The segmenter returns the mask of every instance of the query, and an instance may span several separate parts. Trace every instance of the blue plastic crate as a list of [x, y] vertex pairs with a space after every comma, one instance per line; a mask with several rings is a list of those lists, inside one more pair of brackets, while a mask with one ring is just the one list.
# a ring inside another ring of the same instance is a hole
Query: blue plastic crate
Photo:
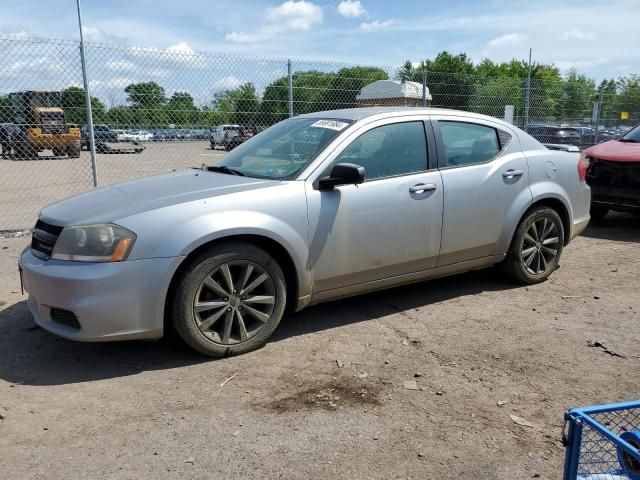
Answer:
[[629, 402], [571, 409], [565, 413], [565, 441], [567, 445], [564, 470], [564, 480], [640, 480], [640, 401]]

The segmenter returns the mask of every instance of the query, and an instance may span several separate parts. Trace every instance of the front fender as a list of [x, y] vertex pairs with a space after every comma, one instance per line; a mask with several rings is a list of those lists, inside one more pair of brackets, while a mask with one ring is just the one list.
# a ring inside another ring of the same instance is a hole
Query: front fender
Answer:
[[185, 257], [198, 248], [212, 241], [239, 235], [255, 235], [265, 237], [278, 243], [287, 251], [293, 262], [298, 278], [299, 296], [309, 295], [311, 287], [306, 268], [308, 255], [308, 247], [304, 230], [300, 230], [278, 218], [265, 213], [243, 210], [228, 210], [214, 212], [188, 219], [182, 223], [173, 225], [147, 255], [155, 257]]

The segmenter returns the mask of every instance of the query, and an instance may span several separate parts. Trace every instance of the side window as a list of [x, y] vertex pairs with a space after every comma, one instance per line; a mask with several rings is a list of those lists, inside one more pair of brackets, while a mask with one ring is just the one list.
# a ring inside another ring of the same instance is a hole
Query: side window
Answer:
[[364, 133], [356, 139], [334, 160], [333, 165], [340, 163], [352, 163], [365, 167], [365, 181], [381, 178], [420, 172], [427, 170], [427, 154], [425, 133], [423, 123], [418, 121], [386, 125], [374, 128]]
[[497, 129], [484, 125], [466, 122], [444, 121], [439, 121], [438, 123], [443, 143], [448, 167], [462, 166], [483, 163], [490, 160], [498, 154], [501, 149]]

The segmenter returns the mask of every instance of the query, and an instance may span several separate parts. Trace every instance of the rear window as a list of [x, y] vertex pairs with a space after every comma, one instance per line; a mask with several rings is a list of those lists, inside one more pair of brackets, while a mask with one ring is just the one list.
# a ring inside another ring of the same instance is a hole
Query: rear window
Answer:
[[501, 151], [500, 141], [497, 129], [489, 126], [467, 122], [445, 121], [438, 122], [447, 161], [447, 167], [453, 167], [469, 165], [487, 162], [497, 155]]

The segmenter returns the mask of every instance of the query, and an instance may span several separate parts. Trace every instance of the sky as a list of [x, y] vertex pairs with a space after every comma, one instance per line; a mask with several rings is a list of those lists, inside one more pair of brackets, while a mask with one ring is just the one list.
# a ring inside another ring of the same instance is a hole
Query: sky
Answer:
[[[206, 52], [216, 54], [323, 60], [382, 66], [391, 72], [406, 60], [418, 62], [445, 50], [451, 53], [467, 53], [475, 63], [487, 58], [496, 61], [527, 58], [530, 47], [535, 61], [555, 64], [565, 74], [571, 67], [598, 80], [640, 72], [640, 0], [540, 0], [532, 1], [510, 0], [450, 0], [446, 1], [418, 0], [82, 0], [85, 40], [89, 42], [166, 49], [174, 53]], [[34, 0], [19, 2], [5, 0], [0, 19], [0, 34], [77, 40], [78, 36], [75, 0]], [[133, 58], [111, 58], [112, 76], [118, 74], [122, 82], [136, 79], [125, 71], [138, 65]], [[241, 68], [218, 72], [215, 82], [235, 84], [243, 80]], [[25, 71], [34, 67], [15, 57], [12, 63], [0, 64], [0, 78], [4, 69], [21, 68]], [[31, 61], [50, 69], [51, 58], [34, 56]], [[262, 83], [282, 74], [280, 64]], [[99, 68], [106, 69], [109, 65], [102, 63]], [[156, 66], [145, 65], [150, 70]]]

